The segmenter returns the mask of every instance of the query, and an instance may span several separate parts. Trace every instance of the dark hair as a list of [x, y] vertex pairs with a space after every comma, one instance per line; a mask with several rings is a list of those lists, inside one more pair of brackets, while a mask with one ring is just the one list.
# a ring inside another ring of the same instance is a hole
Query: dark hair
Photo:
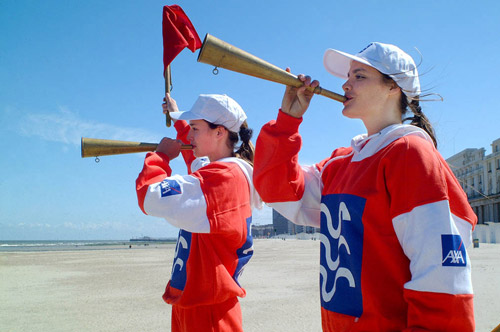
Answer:
[[[242, 159], [246, 161], [253, 166], [254, 152], [255, 149], [251, 139], [253, 132], [252, 128], [248, 128], [248, 125], [246, 121], [244, 121], [239, 130], [239, 134], [228, 130], [229, 135], [228, 136], [229, 139], [227, 145], [231, 148], [232, 152], [232, 156]], [[206, 121], [211, 129], [216, 129], [219, 125], [214, 124]], [[237, 142], [241, 139], [241, 144], [235, 152]]]
[[[411, 125], [417, 126], [427, 132], [427, 133], [431, 138], [433, 142], [435, 147], [437, 148], [437, 141], [434, 130], [428, 118], [424, 114], [420, 106], [418, 97], [412, 99], [410, 103], [407, 97], [402, 90], [400, 97], [400, 110], [403, 117], [410, 109], [414, 116], [403, 118], [402, 122], [411, 120]], [[398, 84], [388, 75], [382, 74], [383, 78], [386, 83], [391, 83]]]

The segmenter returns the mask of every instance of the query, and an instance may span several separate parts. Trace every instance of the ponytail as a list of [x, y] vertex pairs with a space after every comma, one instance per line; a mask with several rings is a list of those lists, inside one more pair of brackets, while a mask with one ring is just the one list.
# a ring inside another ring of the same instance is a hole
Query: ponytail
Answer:
[[249, 129], [246, 120], [241, 126], [238, 134], [233, 132], [229, 132], [229, 141], [234, 151], [234, 147], [240, 138], [241, 144], [238, 149], [234, 152], [234, 156], [244, 160], [253, 166], [254, 154], [255, 149], [253, 143], [252, 144], [251, 139], [253, 131], [250, 127]]
[[409, 108], [413, 114], [413, 117], [408, 117], [403, 119], [403, 121], [411, 120], [410, 124], [418, 127], [426, 131], [433, 141], [435, 147], [437, 148], [437, 141], [435, 135], [434, 130], [429, 120], [424, 114], [421, 109], [418, 99], [411, 100], [411, 102], [408, 102], [408, 98], [402, 92], [401, 99], [401, 106], [404, 106], [403, 110], [406, 114], [406, 110]]
[[[400, 110], [403, 116], [407, 113], [408, 109], [413, 113], [413, 117], [408, 117], [403, 119], [402, 121], [412, 120], [410, 124], [418, 127], [424, 130], [431, 138], [433, 142], [435, 147], [437, 148], [437, 141], [434, 130], [430, 122], [427, 117], [423, 113], [419, 104], [419, 97], [414, 98], [410, 100], [405, 94], [402, 89], [400, 97]], [[388, 84], [398, 84], [388, 75], [382, 73], [383, 80]]]

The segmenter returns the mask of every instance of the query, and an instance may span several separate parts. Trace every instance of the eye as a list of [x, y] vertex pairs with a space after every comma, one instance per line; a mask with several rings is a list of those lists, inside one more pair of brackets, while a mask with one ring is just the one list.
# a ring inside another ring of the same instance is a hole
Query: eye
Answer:
[[366, 77], [360, 74], [356, 74], [355, 77], [356, 79], [361, 80], [359, 79], [363, 79]]

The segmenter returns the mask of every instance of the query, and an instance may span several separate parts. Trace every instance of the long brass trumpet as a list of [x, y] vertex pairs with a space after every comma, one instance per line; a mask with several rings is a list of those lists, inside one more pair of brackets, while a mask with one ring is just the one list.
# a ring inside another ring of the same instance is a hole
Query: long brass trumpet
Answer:
[[[88, 138], [81, 137], [81, 154], [82, 158], [89, 157], [97, 157], [109, 155], [127, 154], [132, 153], [147, 152], [156, 150], [158, 144], [154, 143], [135, 142], [115, 140]], [[180, 150], [187, 150], [192, 149], [192, 145], [182, 145]]]
[[[213, 36], [207, 33], [199, 53], [197, 61], [215, 66], [214, 72], [218, 67], [263, 79], [291, 86], [298, 87], [302, 86], [303, 82], [299, 80], [297, 76], [286, 71], [259, 58]], [[315, 93], [332, 99], [343, 103], [347, 99], [339, 94], [322, 88], [318, 86], [314, 90], [310, 88]]]

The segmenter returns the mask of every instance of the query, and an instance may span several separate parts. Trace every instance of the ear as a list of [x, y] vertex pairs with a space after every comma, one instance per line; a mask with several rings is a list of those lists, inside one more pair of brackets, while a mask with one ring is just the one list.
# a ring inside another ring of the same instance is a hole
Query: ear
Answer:
[[402, 94], [402, 91], [400, 87], [394, 81], [390, 83], [389, 89], [389, 93], [392, 94], [399, 94], [401, 92]]
[[399, 86], [399, 85], [396, 84], [396, 82], [392, 81], [390, 85], [389, 86], [389, 91], [392, 93], [398, 93], [399, 91], [403, 92]]
[[216, 137], [219, 138], [223, 137], [226, 131], [224, 127], [220, 126], [219, 126], [215, 129], [216, 131]]

